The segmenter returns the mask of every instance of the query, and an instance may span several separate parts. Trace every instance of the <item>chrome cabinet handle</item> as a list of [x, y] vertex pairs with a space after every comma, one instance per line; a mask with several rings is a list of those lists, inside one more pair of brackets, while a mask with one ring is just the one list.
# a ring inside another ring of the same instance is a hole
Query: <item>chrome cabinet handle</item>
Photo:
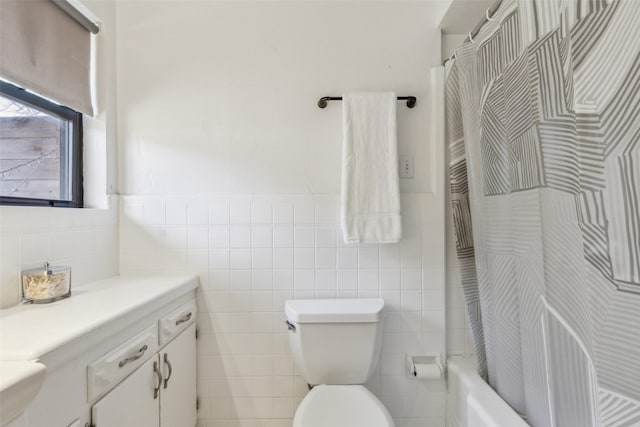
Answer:
[[190, 311], [189, 313], [180, 318], [181, 319], [176, 320], [175, 325], [177, 326], [181, 324], [190, 320], [192, 316], [192, 314]]
[[159, 393], [162, 383], [162, 375], [159, 369], [159, 365], [157, 361], [154, 361], [153, 368], [157, 381], [157, 385], [154, 389], [154, 400], [158, 398]]
[[168, 369], [168, 374], [166, 378], [164, 380], [164, 388], [165, 390], [168, 386], [168, 382], [172, 375], [172, 366], [168, 358], [168, 354], [166, 352], [164, 355], [164, 363], [167, 365]]
[[137, 360], [141, 358], [144, 354], [148, 348], [148, 345], [145, 344], [144, 346], [139, 349], [137, 354], [133, 356], [129, 357], [126, 358], [120, 361], [118, 366], [121, 368], [122, 367], [129, 363]]

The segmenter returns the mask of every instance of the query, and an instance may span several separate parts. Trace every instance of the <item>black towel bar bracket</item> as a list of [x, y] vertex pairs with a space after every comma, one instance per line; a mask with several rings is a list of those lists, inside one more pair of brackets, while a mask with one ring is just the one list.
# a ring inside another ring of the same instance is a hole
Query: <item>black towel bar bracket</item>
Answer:
[[[319, 99], [317, 104], [319, 108], [326, 108], [328, 101], [341, 100], [344, 98], [340, 97], [335, 97], [327, 96]], [[406, 100], [406, 104], [408, 108], [414, 108], [417, 101], [416, 97], [412, 96], [400, 96], [396, 98], [399, 100]]]

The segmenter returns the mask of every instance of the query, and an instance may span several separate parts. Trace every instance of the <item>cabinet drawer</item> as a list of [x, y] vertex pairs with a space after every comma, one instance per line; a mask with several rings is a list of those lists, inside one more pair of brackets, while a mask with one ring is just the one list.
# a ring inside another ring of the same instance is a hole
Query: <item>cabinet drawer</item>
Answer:
[[195, 300], [184, 305], [161, 319], [159, 324], [160, 328], [160, 332], [159, 336], [161, 345], [169, 341], [190, 325], [195, 322], [196, 312], [196, 307]]
[[141, 365], [158, 350], [158, 346], [157, 329], [156, 325], [152, 325], [141, 333], [105, 355], [101, 358], [88, 365], [88, 400], [90, 403], [112, 388]]

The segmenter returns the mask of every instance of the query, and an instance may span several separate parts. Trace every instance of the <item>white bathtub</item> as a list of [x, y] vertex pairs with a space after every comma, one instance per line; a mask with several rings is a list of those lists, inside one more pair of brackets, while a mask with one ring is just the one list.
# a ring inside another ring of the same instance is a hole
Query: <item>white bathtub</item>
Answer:
[[446, 417], [446, 427], [525, 427], [529, 426], [477, 373], [475, 360], [471, 358], [459, 357], [451, 357], [448, 362], [448, 383]]

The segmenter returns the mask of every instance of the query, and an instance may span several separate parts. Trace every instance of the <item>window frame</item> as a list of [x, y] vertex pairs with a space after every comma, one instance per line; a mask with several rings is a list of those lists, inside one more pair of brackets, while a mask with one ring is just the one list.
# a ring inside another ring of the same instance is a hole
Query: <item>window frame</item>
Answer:
[[[61, 144], [61, 173], [71, 174], [70, 182], [71, 186], [70, 192], [71, 200], [12, 197], [8, 196], [0, 196], [0, 205], [17, 206], [35, 206], [80, 208], [84, 207], [83, 200], [83, 121], [81, 113], [69, 108], [52, 102], [7, 82], [0, 80], [0, 94], [5, 97], [13, 99], [21, 103], [26, 104], [47, 113], [69, 121], [72, 129], [72, 137], [68, 144]], [[69, 156], [64, 155], [70, 147], [72, 152], [69, 166]]]

